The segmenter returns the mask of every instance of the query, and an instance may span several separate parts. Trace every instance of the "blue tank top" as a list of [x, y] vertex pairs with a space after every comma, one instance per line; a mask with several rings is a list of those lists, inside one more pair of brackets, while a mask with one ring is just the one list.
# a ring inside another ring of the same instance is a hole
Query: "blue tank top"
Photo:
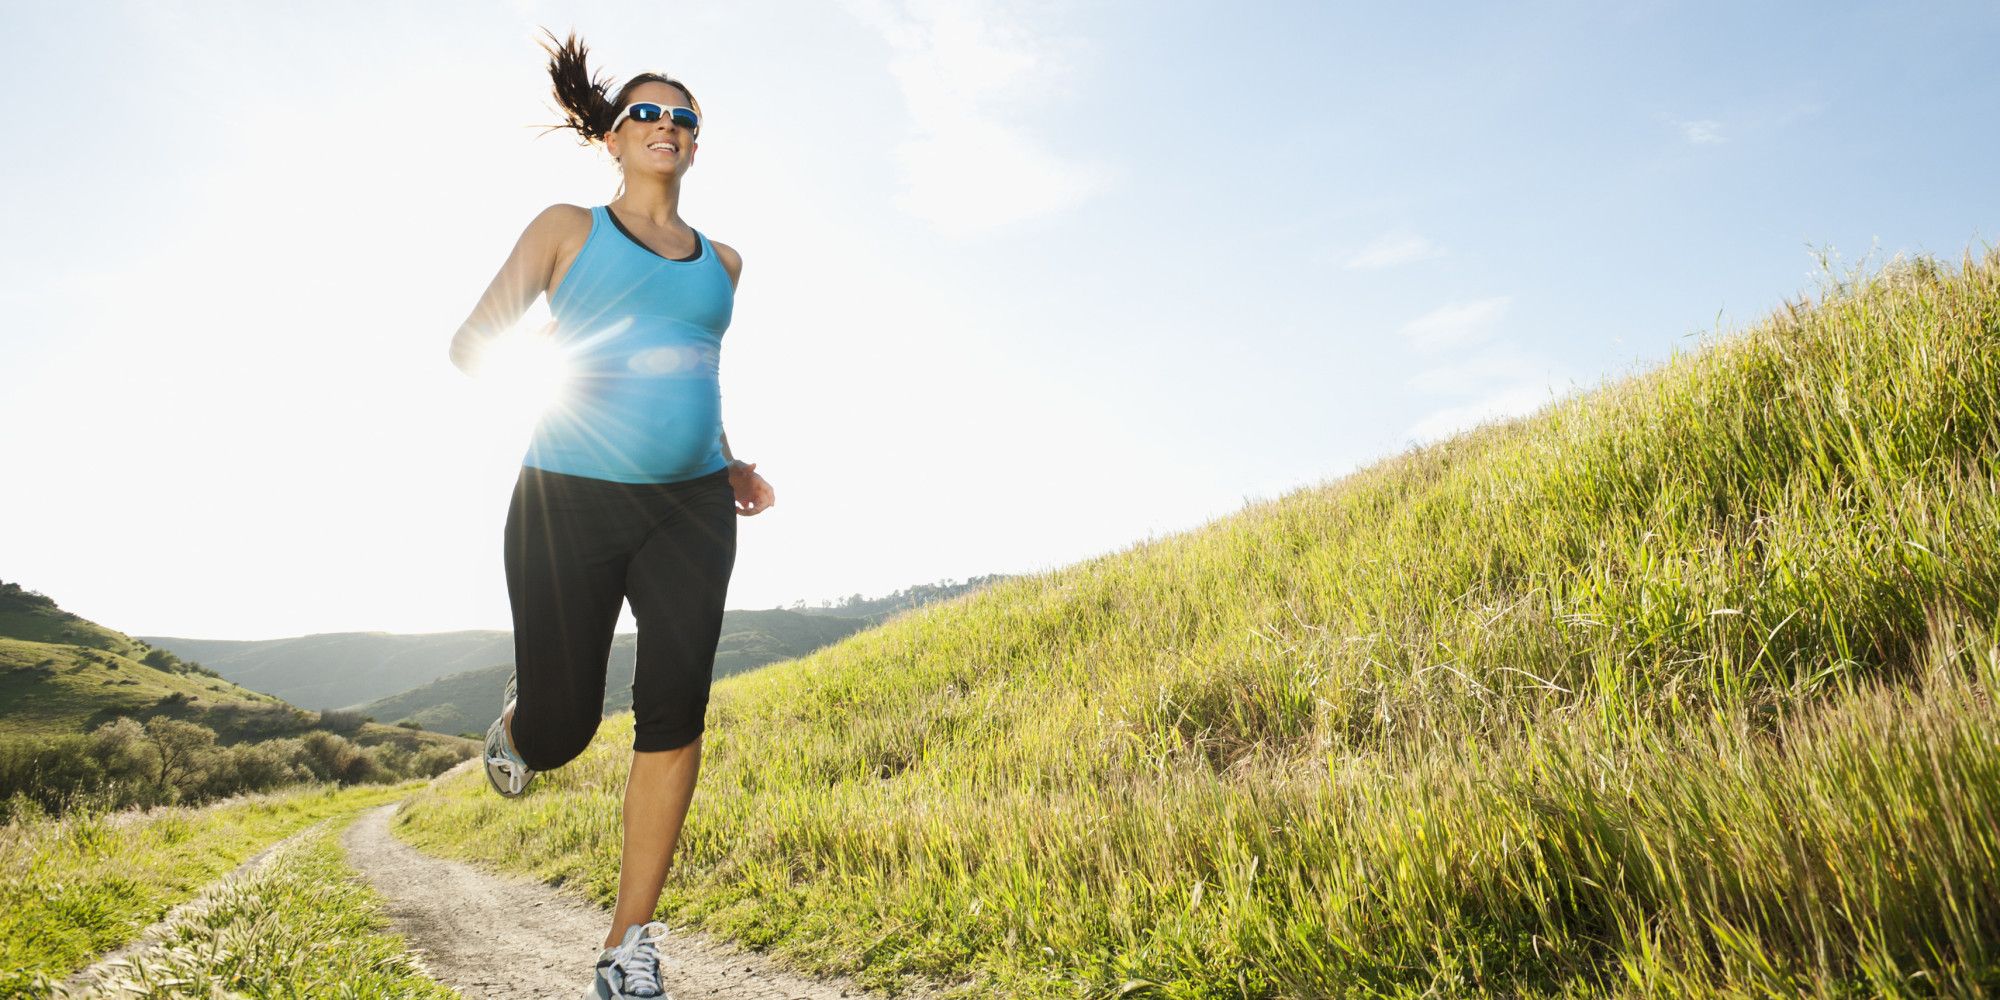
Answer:
[[718, 367], [720, 341], [733, 313], [733, 285], [708, 240], [697, 231], [698, 252], [691, 260], [672, 260], [655, 253], [624, 232], [606, 206], [594, 206], [589, 235], [549, 301], [556, 339], [568, 352], [571, 375], [561, 398], [538, 419], [523, 464], [550, 471], [626, 483], [672, 483], [711, 474], [723, 468]]

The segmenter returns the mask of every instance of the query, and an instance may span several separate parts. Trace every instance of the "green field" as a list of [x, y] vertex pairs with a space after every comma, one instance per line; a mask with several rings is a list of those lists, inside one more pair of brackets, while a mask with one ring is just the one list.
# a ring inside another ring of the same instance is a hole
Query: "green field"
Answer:
[[39, 992], [33, 984], [65, 978], [103, 953], [129, 941], [168, 911], [263, 849], [319, 820], [351, 814], [407, 796], [414, 784], [337, 789], [330, 786], [312, 786], [196, 808], [168, 808], [108, 814], [79, 811], [60, 818], [34, 819], [0, 826], [0, 997]]
[[96, 995], [151, 1000], [194, 1000], [225, 996], [318, 998], [331, 997], [456, 1000], [461, 994], [428, 978], [409, 954], [401, 937], [388, 932], [382, 901], [346, 864], [336, 836], [354, 818], [351, 814], [276, 850], [255, 873], [211, 892], [170, 924], [157, 951], [132, 958]]
[[[2000, 556], [2000, 251], [1954, 266], [1922, 258], [1851, 276], [1648, 372], [1154, 542], [915, 612], [810, 656], [716, 684], [701, 781], [662, 912], [816, 968], [851, 972], [875, 986], [932, 981], [968, 997], [1977, 996], [2000, 990]], [[397, 829], [419, 845], [613, 892], [627, 721], [620, 720], [587, 755], [519, 801], [498, 801], [475, 774], [420, 795]]]

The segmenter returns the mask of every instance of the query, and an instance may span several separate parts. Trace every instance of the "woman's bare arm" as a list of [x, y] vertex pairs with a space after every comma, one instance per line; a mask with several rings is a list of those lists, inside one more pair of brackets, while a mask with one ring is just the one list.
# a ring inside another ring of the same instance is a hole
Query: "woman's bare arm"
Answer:
[[448, 354], [453, 364], [469, 375], [476, 374], [485, 346], [513, 326], [549, 283], [564, 237], [575, 229], [580, 219], [587, 228], [588, 209], [560, 203], [547, 208], [528, 224], [512, 251], [465, 320], [451, 338]]

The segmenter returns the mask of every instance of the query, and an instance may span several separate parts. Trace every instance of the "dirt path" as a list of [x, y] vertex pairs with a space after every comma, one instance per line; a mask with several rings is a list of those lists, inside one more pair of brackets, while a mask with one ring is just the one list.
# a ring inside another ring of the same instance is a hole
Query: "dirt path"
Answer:
[[[349, 861], [388, 902], [388, 914], [433, 977], [471, 998], [535, 1000], [582, 996], [591, 982], [594, 962], [609, 923], [608, 909], [530, 879], [491, 874], [462, 863], [426, 856], [393, 837], [388, 826], [397, 804], [366, 812], [342, 837]], [[673, 929], [662, 961], [663, 985], [676, 1000], [836, 1000], [871, 996], [850, 981], [819, 981], [797, 978], [759, 954], [741, 951], [697, 933]]]

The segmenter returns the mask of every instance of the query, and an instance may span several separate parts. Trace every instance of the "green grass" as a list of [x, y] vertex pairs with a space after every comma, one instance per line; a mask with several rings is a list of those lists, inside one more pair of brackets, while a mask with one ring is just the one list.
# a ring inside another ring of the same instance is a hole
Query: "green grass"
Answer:
[[[32, 736], [76, 732], [120, 715], [144, 718], [157, 712], [200, 721], [224, 706], [247, 717], [284, 716], [277, 724], [303, 727], [312, 719], [276, 698], [250, 691], [226, 681], [196, 673], [176, 673], [157, 669], [125, 655], [88, 647], [0, 637], [0, 714], [9, 736]], [[163, 699], [179, 697], [186, 703], [161, 705]]]
[[211, 997], [318, 998], [433, 998], [455, 1000], [460, 994], [428, 978], [406, 950], [402, 938], [387, 932], [382, 900], [346, 864], [336, 838], [340, 823], [278, 848], [261, 868], [242, 880], [208, 893], [171, 923], [159, 950], [135, 957], [104, 986], [102, 996], [203, 1000]]
[[[65, 628], [89, 632], [107, 646], [41, 642], [0, 634], [0, 718], [6, 725], [0, 739], [33, 739], [85, 731], [122, 715], [140, 720], [163, 715], [193, 722], [215, 729], [221, 744], [301, 735], [317, 727], [318, 716], [273, 697], [203, 673], [156, 669], [129, 654], [143, 649], [112, 650], [124, 636], [59, 610]], [[389, 744], [414, 752], [437, 746], [464, 748], [468, 744], [455, 736], [374, 723], [338, 730], [361, 746]], [[0, 627], [19, 627], [28, 632], [47, 632], [56, 626], [29, 627], [47, 616], [0, 612]]]
[[[1981, 996], [2000, 987], [2000, 430], [2000, 251], [1953, 267], [1923, 257], [1840, 279], [1751, 328], [1520, 420], [1490, 425], [1181, 534], [921, 610], [800, 660], [717, 682], [702, 774], [662, 913], [880, 988], [929, 981], [963, 996], [1245, 998], [1344, 996]], [[607, 724], [593, 750], [515, 803], [495, 800], [475, 775], [420, 794], [396, 828], [418, 846], [573, 882], [607, 902], [615, 889], [628, 718]]]
[[41, 976], [59, 980], [87, 965], [99, 955], [133, 939], [144, 928], [261, 849], [317, 821], [396, 800], [411, 793], [413, 782], [397, 786], [365, 786], [343, 791], [322, 785], [197, 808], [171, 808], [112, 814], [74, 812], [62, 818], [16, 822], [0, 828], [0, 995], [13, 996]]

